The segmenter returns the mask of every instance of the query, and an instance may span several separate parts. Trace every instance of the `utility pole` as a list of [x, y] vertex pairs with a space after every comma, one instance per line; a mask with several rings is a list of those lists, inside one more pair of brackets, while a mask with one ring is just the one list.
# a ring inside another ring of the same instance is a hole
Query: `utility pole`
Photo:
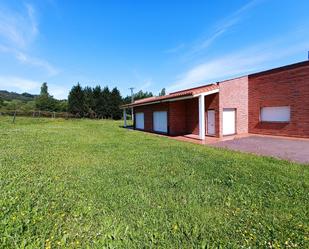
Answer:
[[[130, 88], [131, 92], [131, 103], [135, 102], [134, 101], [134, 92], [133, 94], [134, 87], [132, 87]], [[131, 114], [133, 125], [134, 123], [134, 118], [133, 107], [131, 107]]]

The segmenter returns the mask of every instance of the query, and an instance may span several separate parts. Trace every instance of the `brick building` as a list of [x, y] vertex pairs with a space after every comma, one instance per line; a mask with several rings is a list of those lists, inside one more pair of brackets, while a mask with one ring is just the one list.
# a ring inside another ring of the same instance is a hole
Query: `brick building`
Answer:
[[309, 138], [309, 60], [294, 64], [212, 84], [171, 93], [165, 96], [148, 98], [136, 101], [131, 104], [122, 106], [123, 109], [134, 108], [134, 128], [140, 130], [171, 135], [197, 134], [201, 140], [207, 136], [219, 137], [236, 134], [249, 133], [301, 137]]

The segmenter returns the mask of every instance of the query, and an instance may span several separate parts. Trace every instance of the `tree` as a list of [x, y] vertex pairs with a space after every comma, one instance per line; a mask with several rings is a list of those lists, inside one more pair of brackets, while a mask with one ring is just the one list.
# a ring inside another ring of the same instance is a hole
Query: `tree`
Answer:
[[22, 111], [29, 112], [33, 111], [35, 108], [35, 101], [26, 101], [28, 102], [24, 102], [22, 106], [20, 108]]
[[35, 107], [40, 110], [45, 111], [54, 111], [56, 106], [56, 102], [58, 102], [52, 97], [54, 96], [49, 95], [48, 91], [48, 87], [46, 82], [44, 82], [41, 87], [41, 91], [39, 96], [35, 98]]
[[84, 91], [85, 99], [85, 104], [86, 108], [87, 116], [92, 116], [93, 118], [94, 114], [94, 106], [93, 89], [90, 87], [86, 86], [83, 91]]
[[102, 108], [102, 116], [105, 118], [110, 118], [111, 116], [111, 93], [108, 87], [107, 86], [103, 88], [102, 95], [102, 99], [103, 103]]
[[4, 101], [0, 96], [0, 107], [4, 106]]
[[[137, 100], [150, 97], [154, 97], [153, 96], [152, 92], [143, 92], [141, 89], [140, 91], [134, 94], [134, 100]], [[123, 98], [123, 104], [127, 104], [131, 103], [131, 96], [125, 96], [127, 97]]]
[[84, 92], [82, 88], [79, 83], [75, 86], [73, 86], [69, 94], [68, 99], [68, 111], [71, 113], [76, 115], [80, 117], [84, 117], [86, 109], [85, 98]]
[[55, 111], [60, 112], [67, 112], [68, 108], [68, 101], [66, 100], [59, 100], [58, 102], [57, 100]]
[[102, 96], [101, 92], [102, 92], [101, 88], [99, 85], [94, 88], [93, 89], [92, 95], [93, 101], [93, 111], [95, 112], [95, 116], [100, 118], [101, 116], [102, 118], [102, 109], [103, 103]]
[[166, 94], [166, 89], [164, 87], [159, 94], [159, 96], [165, 96]]
[[15, 100], [17, 99], [10, 101], [9, 101], [6, 106], [6, 109], [10, 111], [19, 110], [20, 110], [23, 104], [24, 103], [20, 100]]
[[122, 98], [118, 89], [116, 87], [112, 89], [110, 96], [110, 104], [111, 118], [116, 120], [121, 119], [122, 115], [122, 112], [119, 107], [120, 106], [122, 102]]
[[144, 92], [141, 90], [135, 94], [134, 95], [134, 99], [137, 100], [150, 97], [153, 97], [153, 94], [150, 92]]
[[41, 87], [40, 95], [42, 96], [43, 95], [49, 95], [48, 91], [48, 87], [46, 82], [44, 82]]

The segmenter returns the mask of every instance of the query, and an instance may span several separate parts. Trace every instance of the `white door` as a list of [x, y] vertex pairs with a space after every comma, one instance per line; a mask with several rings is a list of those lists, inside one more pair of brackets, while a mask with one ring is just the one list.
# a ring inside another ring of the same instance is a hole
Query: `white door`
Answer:
[[167, 133], [167, 112], [165, 111], [156, 111], [158, 112], [153, 112], [153, 130], [157, 132]]
[[234, 109], [226, 108], [228, 109], [223, 109], [223, 135], [231, 135], [236, 133], [235, 127], [236, 119], [236, 110]]
[[140, 112], [141, 113], [136, 113], [135, 116], [135, 128], [138, 129], [144, 130], [144, 113]]
[[210, 135], [215, 135], [215, 111], [213, 110], [208, 110], [207, 113], [207, 134]]

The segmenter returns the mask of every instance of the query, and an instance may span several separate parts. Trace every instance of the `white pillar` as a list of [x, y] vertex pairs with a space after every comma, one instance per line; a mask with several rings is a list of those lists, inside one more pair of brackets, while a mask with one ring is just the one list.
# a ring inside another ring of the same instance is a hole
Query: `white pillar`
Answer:
[[199, 137], [201, 140], [205, 140], [205, 106], [204, 95], [200, 95], [199, 98]]
[[131, 113], [132, 119], [131, 117], [132, 120], [133, 125], [134, 123], [134, 115], [133, 106], [131, 109]]
[[126, 110], [124, 107], [123, 111], [124, 125], [124, 127], [127, 127], [127, 120], [126, 117], [127, 119], [126, 114]]

